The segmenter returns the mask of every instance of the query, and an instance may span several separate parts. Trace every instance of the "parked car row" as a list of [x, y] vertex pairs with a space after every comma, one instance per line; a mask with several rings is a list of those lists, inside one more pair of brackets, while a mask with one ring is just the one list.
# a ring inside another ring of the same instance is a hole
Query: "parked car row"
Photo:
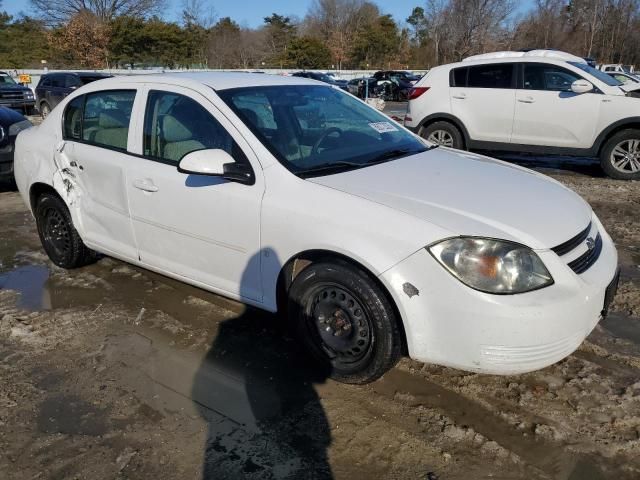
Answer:
[[347, 90], [347, 80], [337, 79], [332, 75], [324, 73], [309, 71], [302, 71], [291, 74], [291, 76], [303, 78], [307, 78], [319, 81], [335, 86], [344, 90]]
[[461, 62], [435, 67], [413, 87], [404, 125], [431, 142], [459, 149], [468, 149], [599, 157], [603, 171], [613, 179], [640, 180], [640, 83], [622, 83], [614, 77], [589, 65], [584, 59], [563, 52], [543, 50], [524, 52], [502, 52], [471, 57]]
[[348, 82], [347, 87], [347, 91], [360, 98], [371, 97], [379, 97], [386, 101], [406, 101], [409, 97], [413, 86], [421, 77], [405, 71], [378, 71], [371, 77], [366, 77], [356, 78]]

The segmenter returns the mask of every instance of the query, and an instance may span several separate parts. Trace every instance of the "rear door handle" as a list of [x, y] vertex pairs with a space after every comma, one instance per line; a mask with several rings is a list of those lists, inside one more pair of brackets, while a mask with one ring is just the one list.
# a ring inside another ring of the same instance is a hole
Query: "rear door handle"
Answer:
[[534, 103], [535, 101], [536, 100], [532, 97], [527, 97], [523, 98], [518, 98], [518, 101], [522, 103]]
[[159, 190], [157, 186], [156, 187], [150, 179], [138, 179], [133, 181], [133, 186], [138, 189], [148, 192], [156, 192]]
[[457, 95], [452, 95], [453, 98], [458, 99], [465, 99], [467, 98], [466, 94], [462, 93]]

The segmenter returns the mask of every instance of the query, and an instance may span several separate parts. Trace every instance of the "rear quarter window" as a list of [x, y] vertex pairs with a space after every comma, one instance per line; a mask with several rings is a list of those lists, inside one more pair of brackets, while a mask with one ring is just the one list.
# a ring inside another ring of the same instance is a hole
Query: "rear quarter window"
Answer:
[[514, 76], [513, 74], [514, 70], [512, 63], [497, 63], [493, 64], [481, 65], [469, 67], [469, 70], [467, 83], [469, 88], [483, 88], [506, 89], [515, 88], [513, 80]]
[[463, 67], [461, 68], [457, 68], [452, 70], [450, 76], [450, 87], [466, 87], [467, 83], [468, 67]]

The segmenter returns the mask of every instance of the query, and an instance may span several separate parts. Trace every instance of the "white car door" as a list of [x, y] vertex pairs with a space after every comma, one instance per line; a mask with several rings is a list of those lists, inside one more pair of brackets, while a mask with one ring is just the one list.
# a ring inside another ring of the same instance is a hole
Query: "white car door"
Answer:
[[[224, 117], [207, 98], [189, 89], [164, 85], [158, 89], [149, 88], [144, 116], [142, 154], [128, 164], [127, 183], [130, 210], [140, 261], [153, 269], [175, 275], [234, 297], [261, 302], [260, 261], [256, 256], [260, 249], [260, 210], [264, 187], [262, 173], [254, 153], [229, 120]], [[250, 185], [230, 181], [220, 177], [194, 175], [178, 172], [179, 160], [190, 151], [209, 149], [225, 149], [236, 160], [254, 171], [255, 183]]]
[[129, 215], [127, 194], [125, 188], [125, 170], [132, 158], [127, 147], [133, 142], [129, 133], [134, 103], [137, 99], [136, 88], [92, 92], [74, 99], [66, 107], [63, 119], [63, 141], [58, 145], [56, 158], [64, 176], [69, 177], [74, 187], [79, 189], [75, 196], [78, 207], [78, 229], [87, 245], [102, 252], [129, 259], [137, 259], [137, 252]]
[[537, 63], [523, 63], [523, 86], [517, 90], [515, 115], [512, 138], [512, 143], [517, 144], [577, 148], [588, 148], [592, 145], [599, 117], [602, 101], [607, 98], [596, 91], [581, 94], [577, 94], [571, 91], [571, 84], [582, 77], [577, 73], [553, 64]]
[[466, 128], [470, 137], [474, 140], [504, 143], [510, 142], [513, 121], [515, 98], [515, 78], [514, 63], [491, 63], [454, 69], [451, 80], [450, 95], [451, 108], [453, 115], [460, 119]]

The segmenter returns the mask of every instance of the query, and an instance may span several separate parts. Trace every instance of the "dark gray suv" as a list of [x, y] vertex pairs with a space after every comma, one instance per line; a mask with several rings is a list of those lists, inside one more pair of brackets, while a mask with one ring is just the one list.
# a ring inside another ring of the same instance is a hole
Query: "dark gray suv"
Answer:
[[42, 76], [35, 90], [36, 96], [36, 105], [42, 116], [46, 117], [53, 108], [64, 98], [76, 89], [88, 83], [98, 80], [111, 77], [111, 75], [102, 73], [92, 72], [56, 72], [46, 74]]

